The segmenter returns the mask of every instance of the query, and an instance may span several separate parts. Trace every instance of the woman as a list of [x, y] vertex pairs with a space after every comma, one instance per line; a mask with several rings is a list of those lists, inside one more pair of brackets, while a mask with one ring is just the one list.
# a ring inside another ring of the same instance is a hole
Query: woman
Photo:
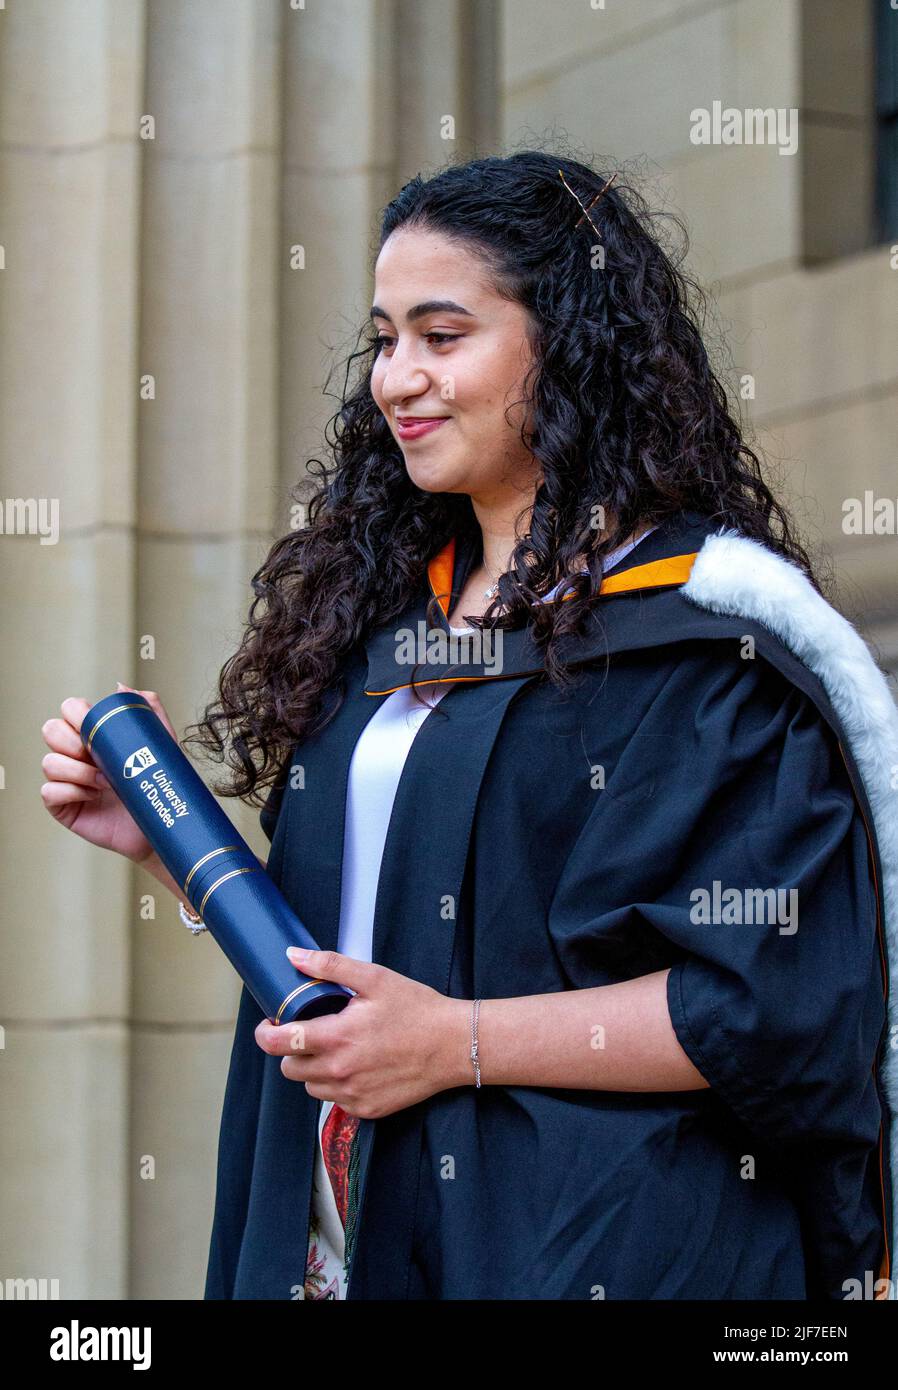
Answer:
[[[284, 1027], [267, 1020], [243, 988], [224, 1105], [206, 1298], [824, 1299], [883, 1296], [889, 1281], [892, 1197], [883, 1067], [888, 978], [882, 873], [890, 869], [872, 757], [845, 733], [846, 699], [867, 700], [891, 735], [882, 679], [860, 639], [831, 606], [733, 420], [687, 305], [688, 282], [663, 251], [639, 196], [576, 162], [529, 151], [411, 180], [385, 211], [376, 266], [371, 341], [335, 422], [333, 456], [303, 528], [278, 540], [256, 576], [247, 632], [192, 740], [229, 757], [232, 781], [216, 790], [261, 804], [271, 873], [323, 949], [294, 962], [302, 973], [340, 981], [357, 995], [341, 1014]], [[139, 836], [122, 839], [122, 810], [74, 744], [87, 702], [71, 700], [45, 728], [48, 809], [77, 832], [127, 853], [180, 893]], [[851, 648], [868, 684], [829, 681], [816, 632]]]

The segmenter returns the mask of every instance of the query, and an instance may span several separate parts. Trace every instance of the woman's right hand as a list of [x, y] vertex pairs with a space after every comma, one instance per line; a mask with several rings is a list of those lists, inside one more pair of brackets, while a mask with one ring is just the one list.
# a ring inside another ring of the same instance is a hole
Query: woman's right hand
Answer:
[[[42, 727], [42, 735], [50, 750], [42, 759], [42, 769], [48, 779], [40, 788], [44, 804], [54, 819], [90, 843], [120, 854], [136, 863], [141, 863], [152, 854], [152, 846], [83, 746], [79, 731], [90, 704], [82, 697], [68, 697], [61, 703], [61, 717], [49, 718]], [[156, 692], [140, 691], [173, 737], [177, 740], [177, 735]], [[133, 690], [119, 682], [118, 689], [124, 691]]]

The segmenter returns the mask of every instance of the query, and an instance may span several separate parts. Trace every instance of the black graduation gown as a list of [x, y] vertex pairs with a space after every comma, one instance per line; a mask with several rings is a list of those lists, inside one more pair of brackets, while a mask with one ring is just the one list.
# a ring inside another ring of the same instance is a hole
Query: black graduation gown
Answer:
[[[822, 683], [765, 626], [696, 609], [677, 592], [714, 523], [691, 512], [651, 533], [606, 576], [598, 599], [605, 636], [578, 638], [584, 679], [571, 695], [535, 681], [541, 665], [526, 630], [505, 634], [501, 675], [480, 664], [451, 668], [457, 682], [419, 730], [402, 773], [390, 821], [376, 900], [373, 959], [455, 997], [487, 999], [606, 985], [670, 967], [667, 998], [676, 1037], [710, 1088], [646, 1093], [489, 1085], [489, 1055], [483, 1055], [484, 1085], [453, 1088], [382, 1119], [361, 1121], [360, 1217], [347, 1294], [349, 1299], [843, 1299], [847, 1285], [888, 1275], [892, 1216], [886, 1104], [879, 1074], [888, 987], [878, 852], [864, 787]], [[209, 1300], [302, 1298], [319, 1104], [254, 1043], [261, 1010], [243, 988], [221, 1121], [216, 1200], [205, 1295]], [[331, 725], [294, 748], [306, 785], [274, 788], [260, 819], [272, 843], [269, 870], [322, 948], [336, 948], [346, 781], [354, 743], [386, 692], [410, 682], [409, 667], [396, 665], [395, 623], [375, 634], [347, 666], [345, 700]], [[696, 922], [694, 889], [712, 891], [718, 886], [797, 889], [797, 931], [770, 923]], [[451, 543], [429, 566], [429, 585], [407, 617], [413, 628], [431, 591], [459, 590], [477, 558], [470, 545]], [[757, 659], [743, 660], [745, 634], [755, 637]], [[439, 680], [448, 668], [437, 665], [418, 677]]]

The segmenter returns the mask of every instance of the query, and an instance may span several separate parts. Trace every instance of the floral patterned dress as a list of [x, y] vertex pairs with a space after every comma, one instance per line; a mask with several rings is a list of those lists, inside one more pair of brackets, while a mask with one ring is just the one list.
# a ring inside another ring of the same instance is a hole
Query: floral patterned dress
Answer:
[[323, 1101], [319, 1117], [319, 1142], [316, 1157], [304, 1295], [305, 1299], [345, 1299], [349, 1265], [345, 1237], [349, 1205], [349, 1163], [352, 1141], [358, 1128], [358, 1118], [349, 1115], [333, 1101]]

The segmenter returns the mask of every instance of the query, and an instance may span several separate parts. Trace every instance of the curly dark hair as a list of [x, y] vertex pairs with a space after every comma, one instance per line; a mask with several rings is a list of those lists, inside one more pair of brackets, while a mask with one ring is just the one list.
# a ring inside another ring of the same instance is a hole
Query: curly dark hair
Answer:
[[[483, 617], [464, 618], [472, 626], [517, 626], [528, 621], [543, 655], [546, 679], [563, 686], [571, 677], [555, 650], [562, 635], [579, 629], [602, 571], [602, 559], [638, 526], [691, 510], [758, 540], [799, 566], [819, 592], [824, 591], [784, 509], [763, 481], [761, 464], [729, 412], [727, 393], [712, 369], [701, 335], [707, 296], [681, 266], [689, 241], [681, 220], [668, 212], [653, 214], [635, 188], [618, 176], [589, 211], [597, 232], [583, 219], [558, 170], [585, 205], [602, 190], [609, 177], [574, 159], [537, 149], [448, 166], [428, 179], [410, 179], [383, 213], [378, 250], [398, 227], [439, 233], [478, 256], [495, 291], [529, 310], [528, 331], [535, 359], [524, 380], [522, 441], [540, 465], [541, 477], [529, 511], [529, 528], [514, 547], [496, 597]], [[333, 464], [311, 458], [307, 472], [320, 484], [307, 502], [308, 524], [278, 539], [252, 579], [254, 596], [241, 644], [220, 672], [218, 698], [184, 738], [227, 760], [234, 777], [215, 791], [262, 805], [261, 790], [276, 780], [297, 741], [328, 722], [340, 704], [340, 673], [345, 657], [373, 631], [400, 616], [424, 581], [428, 562], [450, 539], [480, 532], [468, 495], [423, 492], [410, 481], [400, 449], [369, 387], [379, 342], [366, 324], [346, 362], [341, 405], [324, 430]], [[683, 250], [676, 263], [653, 228], [657, 217], [669, 218], [683, 235]], [[565, 604], [537, 604], [537, 598], [563, 579], [577, 591]], [[322, 719], [324, 693], [333, 686], [339, 697]], [[586, 555], [590, 577], [578, 573], [578, 561]]]

